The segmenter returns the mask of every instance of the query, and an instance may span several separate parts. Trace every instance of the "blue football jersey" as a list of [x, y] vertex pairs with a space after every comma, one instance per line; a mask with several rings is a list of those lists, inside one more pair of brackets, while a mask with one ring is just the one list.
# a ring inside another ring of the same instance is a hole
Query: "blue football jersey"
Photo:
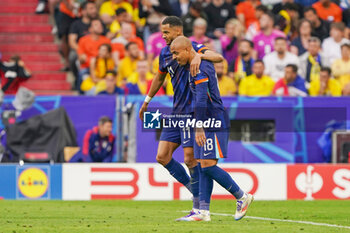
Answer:
[[197, 119], [202, 120], [206, 120], [210, 118], [214, 118], [217, 120], [221, 120], [222, 123], [221, 128], [229, 128], [229, 124], [230, 125], [227, 113], [222, 101], [218, 85], [218, 81], [215, 69], [213, 63], [203, 59], [200, 65], [199, 73], [194, 77], [190, 75], [190, 89], [194, 95], [195, 107], [195, 115]]
[[[173, 112], [180, 114], [193, 113], [194, 111], [193, 94], [190, 89], [189, 78], [190, 73], [188, 69], [184, 66], [180, 66], [174, 58], [173, 60], [173, 56], [170, 50], [170, 46], [165, 46], [161, 51], [159, 58], [159, 73], [169, 73], [171, 77], [171, 80], [174, 92], [173, 103]], [[207, 49], [204, 45], [195, 43], [197, 42], [192, 42], [193, 47], [196, 52], [200, 52], [204, 53]]]

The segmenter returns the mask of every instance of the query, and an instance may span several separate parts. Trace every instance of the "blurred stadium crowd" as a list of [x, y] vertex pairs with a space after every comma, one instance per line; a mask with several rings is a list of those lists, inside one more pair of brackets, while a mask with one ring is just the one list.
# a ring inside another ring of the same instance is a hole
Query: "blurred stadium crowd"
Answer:
[[[234, 0], [107, 0], [84, 1], [76, 0], [40, 0], [35, 13], [50, 13], [54, 17], [56, 25], [54, 31], [61, 40], [61, 50], [66, 70], [73, 72], [75, 79], [74, 88], [84, 95], [111, 94], [147, 94], [154, 74], [158, 69], [158, 57], [162, 48], [166, 45], [160, 30], [160, 23], [165, 16], [176, 15], [183, 20], [184, 35], [197, 42], [205, 45], [211, 49], [224, 55], [225, 61], [215, 65], [222, 96], [242, 95], [247, 96], [268, 96], [272, 95], [285, 96], [333, 96], [350, 95], [350, 2], [346, 0], [335, 1], [325, 0], [316, 1], [312, 0], [248, 0], [244, 1]], [[158, 95], [172, 95], [171, 83], [168, 77]]]

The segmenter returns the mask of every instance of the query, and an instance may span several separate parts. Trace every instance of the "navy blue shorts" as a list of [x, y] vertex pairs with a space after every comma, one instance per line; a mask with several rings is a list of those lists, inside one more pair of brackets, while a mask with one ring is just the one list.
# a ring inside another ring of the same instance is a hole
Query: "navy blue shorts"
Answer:
[[163, 128], [161, 133], [160, 140], [161, 141], [165, 141], [177, 143], [182, 145], [182, 147], [193, 147], [194, 137], [194, 135], [193, 128]]
[[196, 159], [215, 159], [226, 158], [227, 156], [227, 152], [229, 135], [229, 131], [227, 130], [223, 130], [221, 131], [207, 131], [205, 132], [206, 138], [206, 143], [203, 147], [199, 147], [197, 143], [195, 141], [194, 144], [194, 155]]

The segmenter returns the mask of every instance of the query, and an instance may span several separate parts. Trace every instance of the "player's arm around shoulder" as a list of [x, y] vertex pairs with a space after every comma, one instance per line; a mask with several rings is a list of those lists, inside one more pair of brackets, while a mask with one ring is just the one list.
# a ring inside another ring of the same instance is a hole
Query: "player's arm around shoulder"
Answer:
[[202, 59], [207, 60], [214, 63], [219, 63], [224, 61], [224, 57], [220, 54], [214, 51], [210, 50], [206, 50], [202, 55]]
[[190, 71], [192, 76], [194, 76], [198, 73], [199, 69], [202, 59], [207, 60], [214, 63], [219, 63], [223, 61], [224, 59], [222, 55], [218, 53], [211, 50], [205, 49], [199, 52], [197, 52], [196, 55], [192, 61], [190, 65]]

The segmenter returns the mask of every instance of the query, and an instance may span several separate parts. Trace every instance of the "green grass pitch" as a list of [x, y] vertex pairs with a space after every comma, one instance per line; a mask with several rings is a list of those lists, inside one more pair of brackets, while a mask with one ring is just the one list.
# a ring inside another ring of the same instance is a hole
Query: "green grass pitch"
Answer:
[[[271, 220], [261, 219], [245, 218], [239, 221], [235, 221], [232, 216], [212, 215], [212, 222], [174, 222], [175, 219], [186, 214], [180, 211], [191, 209], [191, 202], [187, 201], [15, 201], [1, 200], [0, 205], [0, 232], [74, 232], [162, 232], [201, 232], [260, 232], [280, 232], [284, 233], [295, 232], [350, 232], [350, 201], [254, 201], [246, 216], [270, 218]], [[216, 200], [211, 203], [211, 213], [234, 214], [235, 208], [235, 201], [226, 201]], [[276, 219], [315, 222], [348, 227], [323, 226], [294, 222], [282, 222], [271, 219]]]

